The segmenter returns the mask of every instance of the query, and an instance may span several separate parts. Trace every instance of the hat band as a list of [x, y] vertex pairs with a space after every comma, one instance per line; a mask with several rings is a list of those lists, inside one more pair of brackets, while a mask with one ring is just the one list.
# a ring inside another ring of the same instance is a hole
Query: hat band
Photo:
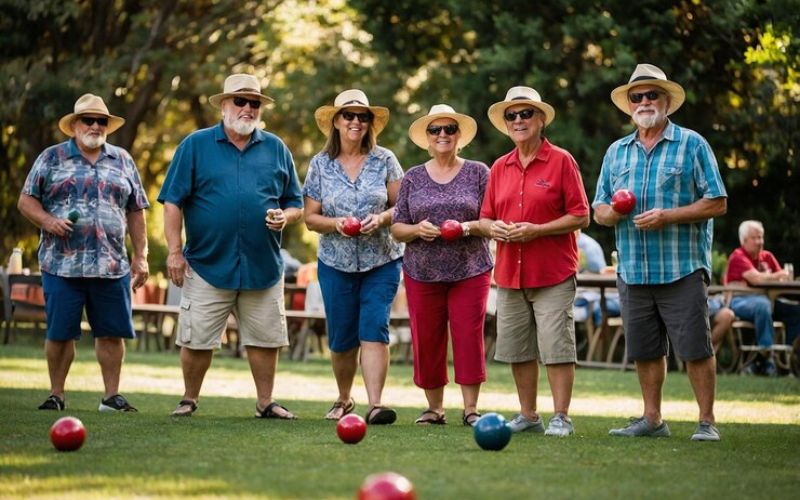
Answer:
[[635, 78], [634, 78], [628, 83], [630, 83], [643, 80], [661, 80], [657, 78], [652, 76], [640, 76]]
[[260, 95], [260, 90], [249, 88], [242, 88], [233, 91], [229, 93], [247, 92], [254, 93], [259, 93]]
[[532, 100], [525, 96], [516, 96], [518, 97], [514, 97], [510, 100]]
[[351, 100], [342, 104], [342, 106], [344, 106], [352, 104], [357, 104], [367, 107], [369, 106], [367, 105], [362, 102], [358, 100]]

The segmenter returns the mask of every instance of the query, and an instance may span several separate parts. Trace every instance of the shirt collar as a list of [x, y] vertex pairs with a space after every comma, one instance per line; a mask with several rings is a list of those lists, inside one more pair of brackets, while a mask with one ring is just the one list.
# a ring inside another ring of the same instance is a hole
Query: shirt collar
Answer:
[[[72, 158], [78, 156], [83, 156], [78, 146], [74, 137], [67, 142], [67, 158]], [[117, 156], [112, 149], [107, 147], [107, 144], [103, 144], [100, 149], [101, 149], [101, 153], [98, 158], [98, 162], [101, 158], [106, 157], [117, 158]]]
[[[667, 119], [667, 124], [665, 128], [662, 133], [662, 139], [669, 141], [679, 141], [679, 131], [677, 127], [670, 121], [672, 120]], [[638, 138], [638, 129], [635, 129], [632, 133], [622, 139], [622, 144], [627, 146], [633, 142]]]
[[[220, 121], [214, 130], [214, 134], [216, 142], [230, 142], [226, 134], [224, 129], [224, 125], [223, 121]], [[265, 132], [259, 128], [257, 126], [251, 135], [248, 145], [253, 143], [262, 142], [265, 138]]]
[[[536, 161], [547, 162], [552, 150], [552, 146], [546, 138], [542, 138], [542, 143], [535, 157], [531, 163]], [[515, 146], [515, 149], [507, 156], [505, 164], [507, 166], [517, 166], [518, 168], [522, 168], [519, 158], [519, 148]]]

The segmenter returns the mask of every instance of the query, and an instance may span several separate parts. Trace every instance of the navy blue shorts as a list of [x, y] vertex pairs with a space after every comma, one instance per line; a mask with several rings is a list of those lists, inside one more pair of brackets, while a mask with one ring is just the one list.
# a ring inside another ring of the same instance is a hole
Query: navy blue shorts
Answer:
[[325, 309], [329, 347], [332, 352], [346, 352], [358, 347], [362, 341], [389, 343], [389, 322], [391, 307], [399, 285], [401, 264], [401, 258], [365, 272], [343, 272], [326, 265], [322, 261], [318, 261], [318, 276]]
[[131, 315], [131, 298], [130, 275], [115, 279], [95, 278], [66, 278], [43, 272], [42, 279], [47, 320], [47, 339], [54, 341], [78, 340], [81, 335], [81, 321], [84, 308], [94, 337], [136, 338]]

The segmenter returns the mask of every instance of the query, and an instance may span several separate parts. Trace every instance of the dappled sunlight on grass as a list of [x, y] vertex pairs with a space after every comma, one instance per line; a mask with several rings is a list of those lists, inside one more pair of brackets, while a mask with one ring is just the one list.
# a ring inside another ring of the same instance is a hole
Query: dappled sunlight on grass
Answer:
[[34, 496], [52, 497], [57, 492], [57, 497], [62, 498], [93, 496], [109, 498], [123, 496], [225, 496], [235, 490], [234, 485], [219, 479], [184, 478], [148, 476], [146, 480], [136, 475], [103, 475], [87, 472], [74, 474], [39, 477], [17, 474], [4, 474], [0, 481], [0, 496], [18, 495], [27, 497]]
[[0, 467], [11, 469], [16, 468], [20, 468], [34, 466], [45, 465], [53, 461], [51, 458], [27, 453], [15, 453], [3, 453], [0, 457]]

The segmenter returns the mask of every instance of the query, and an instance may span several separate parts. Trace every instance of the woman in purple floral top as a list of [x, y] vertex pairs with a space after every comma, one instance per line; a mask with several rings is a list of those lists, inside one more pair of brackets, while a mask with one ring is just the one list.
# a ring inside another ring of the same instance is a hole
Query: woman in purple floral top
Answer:
[[[396, 418], [396, 412], [380, 403], [389, 363], [388, 336], [390, 308], [399, 284], [403, 246], [392, 239], [388, 229], [403, 173], [398, 161], [391, 151], [376, 145], [376, 138], [388, 121], [389, 111], [386, 107], [370, 106], [364, 91], [352, 89], [339, 93], [332, 106], [322, 106], [314, 112], [318, 126], [328, 138], [324, 149], [312, 159], [303, 189], [305, 221], [308, 229], [319, 233], [318, 272], [328, 326], [328, 341], [339, 394], [325, 418], [336, 421], [356, 408], [351, 392], [360, 359], [369, 404], [365, 417], [369, 424], [392, 424]], [[360, 219], [360, 231], [354, 236], [346, 234], [344, 222], [349, 215]]]
[[[449, 105], [439, 104], [432, 107], [428, 115], [415, 121], [408, 131], [413, 142], [431, 154], [431, 160], [408, 171], [402, 182], [391, 229], [394, 238], [407, 244], [403, 262], [404, 280], [408, 300], [414, 357], [414, 383], [425, 390], [428, 407], [415, 422], [419, 424], [445, 424], [446, 420], [443, 404], [444, 387], [448, 382], [447, 366], [448, 322], [452, 340], [456, 383], [461, 385], [464, 408], [462, 420], [464, 425], [473, 425], [478, 419], [477, 402], [481, 384], [486, 379], [483, 332], [492, 261], [487, 241], [478, 223], [479, 211], [490, 171], [485, 164], [461, 158], [456, 154], [474, 138], [477, 128], [475, 120], [468, 116], [457, 113]], [[450, 229], [444, 222], [450, 220]]]

